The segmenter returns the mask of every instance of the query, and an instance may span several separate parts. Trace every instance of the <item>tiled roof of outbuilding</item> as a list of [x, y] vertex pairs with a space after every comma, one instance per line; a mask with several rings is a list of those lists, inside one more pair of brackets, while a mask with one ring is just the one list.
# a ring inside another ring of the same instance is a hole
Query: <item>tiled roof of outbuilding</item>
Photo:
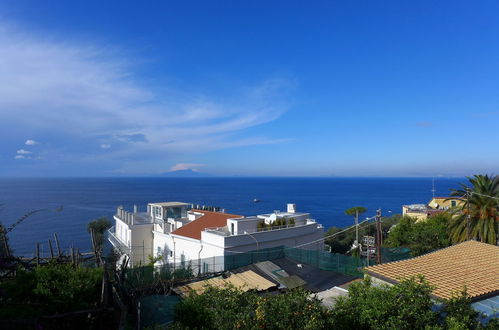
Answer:
[[491, 296], [499, 293], [499, 246], [473, 241], [468, 241], [414, 258], [372, 266], [366, 268], [367, 273], [377, 278], [393, 283], [420, 274], [435, 287], [433, 294], [441, 298], [451, 298], [453, 294], [460, 292], [466, 286], [468, 295], [475, 299], [482, 296]]

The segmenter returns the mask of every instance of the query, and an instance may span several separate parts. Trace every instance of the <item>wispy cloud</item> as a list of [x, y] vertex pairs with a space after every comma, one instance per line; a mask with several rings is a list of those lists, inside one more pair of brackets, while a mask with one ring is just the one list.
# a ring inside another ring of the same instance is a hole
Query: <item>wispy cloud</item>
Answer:
[[[102, 149], [113, 149], [105, 157], [131, 157], [154, 152], [159, 155], [196, 153], [235, 146], [256, 144], [279, 143], [286, 140], [263, 136], [239, 136], [243, 130], [277, 120], [289, 106], [283, 95], [293, 88], [294, 81], [282, 79], [269, 79], [256, 86], [234, 88], [230, 98], [215, 102], [205, 95], [171, 92], [165, 95], [142, 83], [134, 76], [132, 62], [99, 45], [82, 45], [25, 33], [17, 29], [0, 25], [0, 112], [2, 119], [0, 126], [17, 128], [7, 133], [16, 136], [20, 133], [36, 129], [38, 135], [47, 134], [58, 137], [58, 142], [51, 145], [51, 150], [64, 149], [66, 153], [79, 152], [88, 155], [91, 151], [82, 149], [81, 145], [100, 145]], [[30, 138], [24, 144], [32, 146], [40, 143]], [[170, 91], [175, 89], [170, 86], [161, 87]]]
[[17, 154], [24, 155], [28, 154], [32, 154], [32, 152], [24, 149], [19, 149], [18, 151], [17, 149]]

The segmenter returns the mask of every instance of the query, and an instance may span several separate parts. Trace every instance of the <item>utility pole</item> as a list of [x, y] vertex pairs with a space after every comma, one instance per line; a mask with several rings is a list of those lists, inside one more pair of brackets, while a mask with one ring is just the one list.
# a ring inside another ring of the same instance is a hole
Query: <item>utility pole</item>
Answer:
[[376, 238], [375, 242], [376, 246], [376, 260], [377, 264], [381, 264], [382, 263], [381, 248], [382, 240], [381, 219], [381, 209], [378, 209], [376, 213]]

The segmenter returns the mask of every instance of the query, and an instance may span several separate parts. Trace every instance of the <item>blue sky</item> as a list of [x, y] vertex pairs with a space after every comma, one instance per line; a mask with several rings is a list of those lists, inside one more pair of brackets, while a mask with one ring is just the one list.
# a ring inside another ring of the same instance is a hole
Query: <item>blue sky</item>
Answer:
[[191, 169], [216, 175], [271, 176], [459, 176], [477, 173], [498, 173], [499, 155], [499, 38], [498, 1], [490, 1], [170, 1], [127, 2], [121, 1], [19, 1], [0, 1], [0, 176], [130, 176], [155, 175], [172, 170]]

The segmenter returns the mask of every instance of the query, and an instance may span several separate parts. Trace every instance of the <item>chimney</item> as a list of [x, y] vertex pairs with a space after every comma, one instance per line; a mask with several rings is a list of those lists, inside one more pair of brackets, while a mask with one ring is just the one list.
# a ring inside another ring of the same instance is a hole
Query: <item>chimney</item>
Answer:
[[137, 214], [138, 213], [138, 209], [137, 205], [134, 205], [134, 214]]
[[287, 206], [287, 212], [290, 213], [296, 213], [296, 204], [288, 203]]

